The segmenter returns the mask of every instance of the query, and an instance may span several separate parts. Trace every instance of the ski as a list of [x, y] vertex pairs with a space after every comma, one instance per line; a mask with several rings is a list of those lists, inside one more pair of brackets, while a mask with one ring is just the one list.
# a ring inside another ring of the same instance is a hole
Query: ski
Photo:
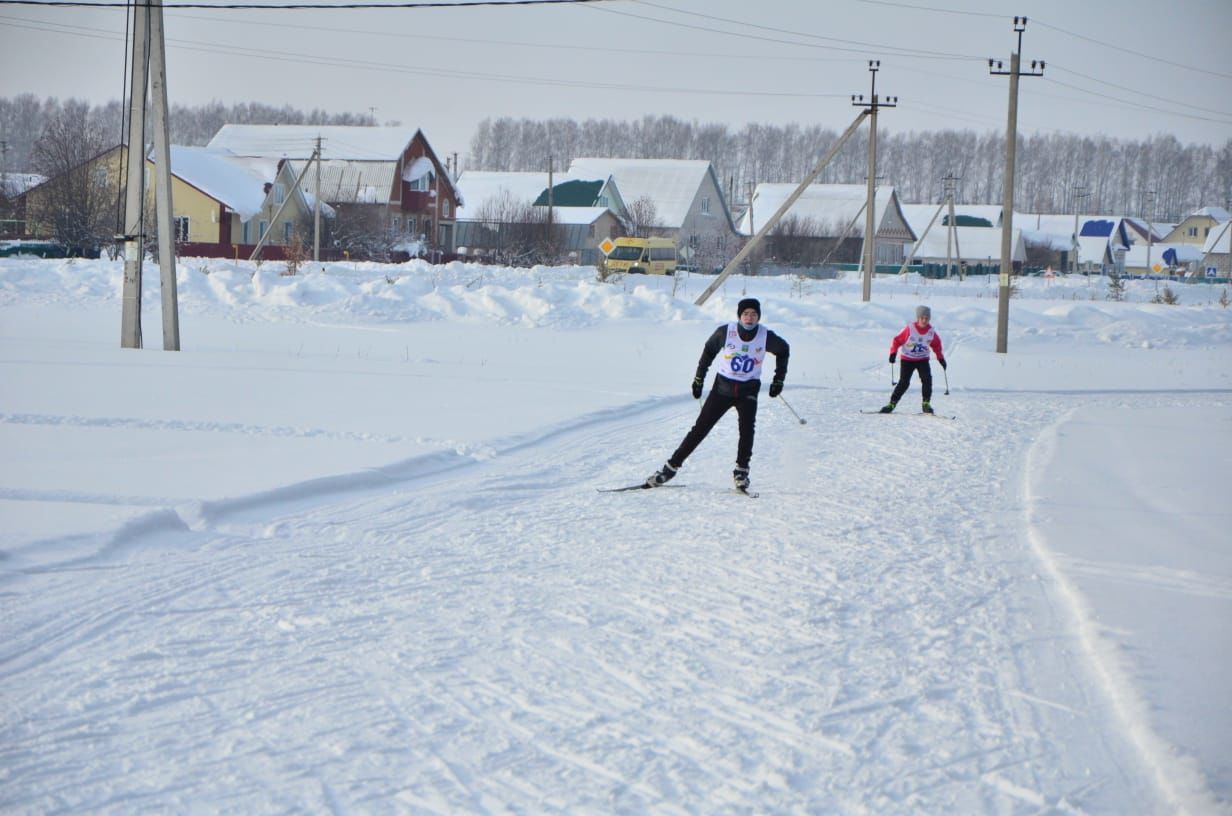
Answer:
[[733, 487], [732, 491], [738, 494], [741, 494], [749, 498], [758, 498], [760, 494], [757, 492], [751, 491], [746, 488]]
[[[903, 412], [887, 414], [893, 416], [929, 416], [941, 419], [957, 420], [957, 416], [938, 413], [926, 413], [922, 412]], [[883, 413], [878, 410], [865, 410], [861, 409], [860, 413], [868, 415], [877, 415]]]
[[636, 484], [622, 487], [610, 488], [595, 488], [599, 493], [620, 492], [648, 489], [656, 489], [666, 487], [677, 488], [686, 486], [682, 484], [649, 485], [643, 482]]

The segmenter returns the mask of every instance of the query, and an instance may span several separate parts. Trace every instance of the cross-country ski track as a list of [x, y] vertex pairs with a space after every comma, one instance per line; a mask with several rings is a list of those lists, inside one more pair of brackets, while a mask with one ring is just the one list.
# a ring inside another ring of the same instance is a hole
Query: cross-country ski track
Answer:
[[1226, 403], [1226, 393], [982, 393], [946, 402], [957, 422], [861, 417], [884, 393], [811, 387], [788, 390], [807, 426], [764, 395], [751, 478], [761, 500], [749, 503], [729, 490], [735, 419], [727, 416], [680, 472], [681, 489], [598, 494], [596, 488], [636, 483], [660, 464], [692, 422], [697, 404], [685, 396], [644, 400], [462, 453], [446, 452], [239, 497], [154, 509], [107, 536], [43, 543], [65, 553], [0, 579], [8, 616], [0, 658], [6, 713], [0, 738], [0, 803], [7, 812], [140, 811], [514, 813], [645, 812], [1039, 813], [1168, 812], [1213, 802], [1199, 774], [1143, 722], [1141, 705], [1035, 522], [1037, 482], [1045, 479], [1058, 428], [1091, 406], [1181, 410]]

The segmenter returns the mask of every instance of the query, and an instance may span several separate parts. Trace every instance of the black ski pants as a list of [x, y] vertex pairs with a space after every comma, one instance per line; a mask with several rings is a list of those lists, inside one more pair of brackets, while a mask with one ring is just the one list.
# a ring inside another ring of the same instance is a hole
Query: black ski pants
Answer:
[[931, 368], [929, 359], [917, 360], [901, 359], [900, 364], [899, 380], [889, 401], [896, 404], [907, 391], [912, 373], [918, 371], [922, 389], [922, 400], [930, 403], [932, 391], [932, 379]]
[[748, 469], [753, 447], [758, 400], [756, 391], [748, 395], [734, 396], [719, 394], [718, 389], [712, 388], [703, 404], [697, 419], [691, 429], [667, 462], [678, 469], [704, 439], [723, 415], [733, 406], [737, 410], [739, 435], [736, 465]]

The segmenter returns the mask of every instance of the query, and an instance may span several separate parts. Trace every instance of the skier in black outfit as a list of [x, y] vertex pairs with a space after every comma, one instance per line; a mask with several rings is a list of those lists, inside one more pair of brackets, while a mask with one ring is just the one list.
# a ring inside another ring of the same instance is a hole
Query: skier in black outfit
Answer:
[[700, 400], [705, 376], [716, 356], [722, 352], [721, 364], [708, 395], [692, 428], [664, 465], [646, 480], [646, 487], [657, 487], [669, 481], [728, 409], [735, 407], [738, 415], [739, 438], [733, 480], [738, 489], [747, 490], [749, 483], [749, 464], [752, 452], [762, 364], [767, 352], [774, 355], [776, 360], [774, 376], [768, 392], [770, 397], [778, 396], [783, 388], [789, 357], [789, 344], [780, 337], [760, 324], [761, 310], [759, 300], [748, 298], [739, 301], [737, 311], [739, 321], [719, 326], [705, 343], [692, 384], [692, 395]]

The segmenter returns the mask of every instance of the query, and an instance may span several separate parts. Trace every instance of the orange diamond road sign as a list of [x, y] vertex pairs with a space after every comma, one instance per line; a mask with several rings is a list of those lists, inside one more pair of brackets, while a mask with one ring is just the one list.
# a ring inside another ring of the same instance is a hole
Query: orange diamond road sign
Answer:
[[599, 247], [605, 256], [610, 255], [611, 251], [616, 247], [614, 243], [610, 238], [606, 238], [600, 243]]

